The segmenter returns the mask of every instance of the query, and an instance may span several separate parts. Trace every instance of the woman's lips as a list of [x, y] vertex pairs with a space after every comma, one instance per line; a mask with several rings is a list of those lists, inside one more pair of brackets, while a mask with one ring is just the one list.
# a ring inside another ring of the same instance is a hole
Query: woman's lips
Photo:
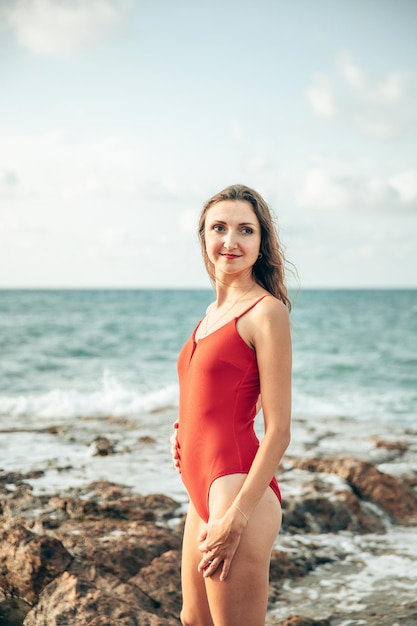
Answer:
[[224, 258], [231, 259], [239, 258], [240, 256], [241, 255], [227, 254], [222, 254], [220, 255], [224, 257]]

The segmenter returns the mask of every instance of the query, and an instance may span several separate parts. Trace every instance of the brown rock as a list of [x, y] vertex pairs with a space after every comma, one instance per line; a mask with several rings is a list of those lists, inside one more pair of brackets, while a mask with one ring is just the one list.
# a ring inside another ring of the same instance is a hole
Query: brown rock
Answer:
[[108, 438], [104, 437], [96, 437], [90, 444], [90, 451], [93, 456], [106, 456], [114, 454], [114, 448]]
[[36, 602], [41, 591], [47, 584], [66, 569], [72, 561], [72, 557], [59, 540], [53, 537], [35, 534], [17, 522], [15, 522], [0, 531], [0, 587], [5, 593], [23, 598], [30, 603]]
[[62, 543], [68, 551], [81, 561], [95, 563], [103, 571], [116, 575], [119, 579], [124, 581], [135, 575], [142, 568], [150, 564], [153, 559], [168, 550], [180, 549], [180, 537], [165, 527], [159, 527], [152, 523], [130, 522], [119, 523], [105, 519], [93, 521], [87, 520], [76, 525], [70, 523], [61, 525], [54, 534]]
[[24, 474], [17, 472], [6, 472], [0, 469], [0, 487], [4, 487], [8, 484], [13, 484], [14, 486], [23, 484], [25, 480], [30, 479], [34, 479], [43, 476], [44, 472], [41, 470], [33, 470]]
[[134, 578], [130, 579], [129, 583], [138, 587], [153, 599], [160, 603], [161, 607], [169, 614], [174, 614], [179, 615], [182, 603], [182, 597], [180, 585], [180, 573], [181, 555], [180, 550], [172, 550], [166, 552], [152, 561], [149, 566], [142, 569]]
[[336, 474], [348, 482], [355, 494], [364, 499], [371, 501], [389, 514], [392, 519], [400, 523], [416, 522], [417, 518], [417, 496], [406, 483], [390, 475], [380, 471], [370, 463], [349, 457], [338, 459], [322, 459], [318, 458], [304, 459], [296, 459], [292, 460], [293, 466], [313, 472], [323, 472]]
[[296, 578], [305, 574], [312, 569], [311, 564], [307, 564], [308, 562], [306, 558], [303, 562], [294, 560], [288, 553], [277, 549], [274, 549], [271, 554], [270, 567], [270, 579], [271, 583], [288, 578]]
[[109, 576], [103, 577], [95, 567], [85, 568], [76, 565], [53, 581], [43, 590], [38, 603], [27, 615], [24, 622], [24, 626], [61, 626], [65, 624], [72, 626], [137, 626], [148, 624], [158, 624], [166, 626], [179, 624], [178, 616], [171, 615], [161, 608], [160, 603], [147, 595], [134, 585], [119, 583], [116, 577]]
[[346, 530], [359, 533], [384, 532], [383, 522], [378, 513], [364, 506], [356, 494], [339, 481], [339, 485], [324, 480], [319, 476], [312, 477], [307, 475], [297, 475], [296, 481], [300, 491], [299, 495], [286, 497], [283, 501], [283, 519], [282, 528], [285, 533], [318, 533], [337, 532]]
[[288, 536], [284, 542], [287, 546], [287, 551], [274, 549], [271, 554], [269, 578], [268, 607], [273, 610], [274, 603], [281, 600], [283, 583], [284, 580], [295, 579], [305, 576], [310, 572], [314, 570], [321, 565], [340, 561], [345, 559], [346, 553], [341, 547], [337, 548], [332, 545], [321, 545], [314, 542], [314, 540], [292, 541]]
[[[15, 490], [6, 488], [11, 476], [4, 476], [3, 515], [0, 519], [0, 581], [0, 592], [25, 599], [34, 605], [27, 614], [24, 622], [25, 626], [120, 626], [179, 625], [180, 588], [179, 557], [182, 536], [165, 522], [175, 517], [178, 504], [164, 495], [142, 496], [133, 493], [131, 489], [103, 481], [69, 491], [66, 497], [33, 496], [29, 486], [16, 477], [19, 482]], [[149, 566], [147, 577], [141, 576], [137, 582], [143, 584], [144, 590], [129, 581]]]
[[24, 483], [22, 484], [18, 484], [13, 491], [6, 491], [2, 496], [2, 501], [0, 507], [0, 513], [4, 521], [8, 521], [18, 518], [33, 518], [33, 510], [37, 503], [41, 503], [39, 508], [42, 508], [42, 502], [40, 498], [35, 498], [32, 494], [32, 489], [28, 484]]
[[4, 599], [0, 593], [0, 624], [10, 626], [22, 626], [25, 617], [31, 607], [21, 599], [8, 597]]
[[370, 439], [374, 444], [376, 448], [385, 448], [383, 449], [398, 451], [402, 453], [406, 452], [408, 449], [408, 444], [400, 441], [389, 441], [381, 439], [377, 437], [371, 437]]
[[138, 442], [140, 443], [147, 444], [154, 444], [156, 443], [156, 439], [154, 437], [148, 436], [142, 436], [138, 438]]
[[371, 595], [373, 602], [360, 611], [351, 613], [347, 617], [352, 620], [352, 624], [366, 624], [366, 626], [415, 626], [417, 623], [417, 601], [404, 604], [398, 602], [393, 602], [389, 595], [383, 593]]
[[330, 621], [327, 619], [317, 620], [306, 617], [295, 615], [291, 615], [279, 622], [280, 626], [330, 626]]
[[178, 507], [178, 503], [171, 498], [162, 494], [155, 494], [144, 496], [137, 494], [132, 494], [129, 488], [106, 481], [99, 481], [80, 489], [70, 491], [67, 497], [53, 497], [49, 500], [50, 508], [47, 513], [47, 517], [50, 517], [52, 508], [62, 519], [68, 518], [77, 519], [98, 519], [102, 518], [120, 520], [139, 520], [148, 521], [169, 519], [173, 517]]
[[[75, 626], [87, 625], [94, 619], [98, 617], [105, 617], [108, 624], [115, 623], [111, 620], [124, 618], [123, 612], [130, 608], [122, 598], [118, 598], [115, 606], [114, 598], [99, 587], [95, 587], [92, 581], [83, 580], [69, 572], [65, 572], [48, 585], [43, 591], [36, 606], [27, 615], [24, 622], [24, 626], [57, 626], [64, 624]], [[136, 626], [136, 621], [119, 621], [120, 624]], [[136, 612], [140, 608], [136, 606]]]

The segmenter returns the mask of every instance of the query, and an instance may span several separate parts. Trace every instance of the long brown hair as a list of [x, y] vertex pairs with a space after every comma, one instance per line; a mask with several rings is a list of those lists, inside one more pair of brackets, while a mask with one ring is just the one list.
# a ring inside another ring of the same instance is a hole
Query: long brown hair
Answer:
[[255, 281], [282, 302], [291, 310], [291, 304], [285, 284], [285, 259], [271, 212], [268, 205], [258, 192], [248, 187], [237, 183], [228, 187], [211, 197], [204, 205], [200, 216], [198, 232], [201, 245], [204, 262], [211, 281], [215, 283], [214, 267], [207, 255], [205, 237], [205, 218], [210, 207], [223, 200], [235, 200], [246, 201], [252, 206], [260, 224], [261, 232], [260, 258], [255, 263], [252, 270]]

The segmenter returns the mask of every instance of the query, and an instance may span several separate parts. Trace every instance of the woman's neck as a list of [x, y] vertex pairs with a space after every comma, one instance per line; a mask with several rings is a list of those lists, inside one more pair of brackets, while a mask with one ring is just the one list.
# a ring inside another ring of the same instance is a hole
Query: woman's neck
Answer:
[[253, 290], [256, 284], [256, 282], [251, 273], [250, 275], [246, 274], [245, 276], [236, 276], [216, 277], [215, 286], [217, 308], [223, 304], [244, 296], [247, 293]]

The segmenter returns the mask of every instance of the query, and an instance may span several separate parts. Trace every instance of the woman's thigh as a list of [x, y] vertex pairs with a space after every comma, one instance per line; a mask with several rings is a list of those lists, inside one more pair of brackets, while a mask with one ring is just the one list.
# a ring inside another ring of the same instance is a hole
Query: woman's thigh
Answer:
[[202, 573], [198, 571], [198, 565], [202, 557], [202, 553], [198, 549], [198, 543], [197, 538], [204, 528], [205, 524], [198, 515], [192, 503], [190, 504], [185, 523], [182, 552], [182, 566], [181, 570], [183, 605], [181, 615], [181, 621], [186, 626], [213, 626], [213, 621], [211, 617], [206, 591], [205, 582]]
[[[248, 523], [242, 535], [240, 543], [232, 562], [229, 574], [226, 580], [221, 583], [219, 579], [220, 569], [213, 577], [205, 579], [207, 597], [211, 615], [215, 626], [264, 626], [267, 607], [269, 575], [269, 567], [271, 550], [281, 524], [281, 509], [278, 499], [269, 487], [251, 515]], [[230, 505], [245, 479], [245, 475], [232, 475], [220, 478], [213, 483], [210, 493], [210, 516], [214, 518], [221, 517]]]

